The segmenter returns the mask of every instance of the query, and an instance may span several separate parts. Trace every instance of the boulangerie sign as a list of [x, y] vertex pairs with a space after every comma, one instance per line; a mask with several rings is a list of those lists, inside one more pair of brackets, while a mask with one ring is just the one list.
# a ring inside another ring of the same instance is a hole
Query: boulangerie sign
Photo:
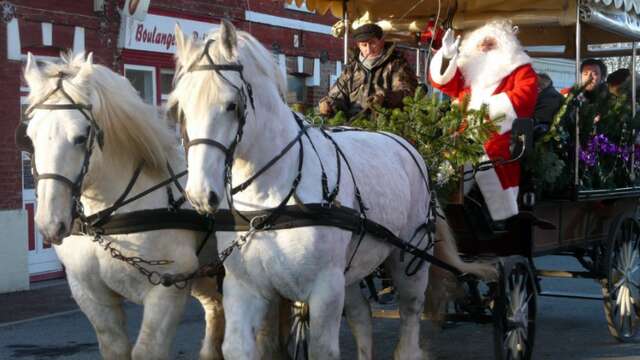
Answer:
[[219, 24], [184, 19], [151, 14], [148, 14], [143, 22], [130, 17], [122, 21], [121, 38], [121, 47], [128, 49], [166, 53], [175, 53], [175, 36], [174, 31], [176, 23], [179, 24], [184, 34], [193, 38], [201, 40], [205, 38], [208, 33], [217, 30]]

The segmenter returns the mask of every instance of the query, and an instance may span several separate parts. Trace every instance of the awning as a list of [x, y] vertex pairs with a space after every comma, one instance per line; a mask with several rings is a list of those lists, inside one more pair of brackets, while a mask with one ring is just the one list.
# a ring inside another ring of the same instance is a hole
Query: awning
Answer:
[[[613, 53], [590, 53], [586, 45], [626, 42], [640, 39], [640, 0], [444, 0], [440, 0], [440, 19], [449, 21], [455, 29], [462, 30], [475, 28], [495, 18], [508, 18], [521, 29], [519, 37], [525, 46], [563, 45], [566, 49], [563, 54], [550, 53], [545, 55], [556, 57], [575, 57], [575, 26], [578, 13], [578, 5], [582, 26], [583, 56], [594, 56], [617, 55]], [[368, 21], [386, 21], [382, 24], [392, 39], [415, 39], [416, 29], [423, 29], [428, 20], [436, 17], [438, 10], [438, 0], [426, 0], [390, 1], [384, 0], [348, 0], [347, 6], [351, 20], [368, 15]], [[337, 17], [342, 17], [343, 0], [306, 0], [306, 7], [321, 14], [330, 12]], [[303, 0], [286, 0], [292, 3], [302, 5]], [[541, 57], [546, 54], [534, 54]]]

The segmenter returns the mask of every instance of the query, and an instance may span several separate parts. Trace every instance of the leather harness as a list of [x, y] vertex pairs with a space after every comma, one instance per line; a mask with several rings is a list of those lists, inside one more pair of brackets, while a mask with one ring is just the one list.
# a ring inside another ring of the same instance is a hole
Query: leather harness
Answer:
[[[60, 75], [57, 87], [40, 101], [28, 109], [28, 114], [34, 109], [60, 110], [73, 109], [81, 111], [90, 125], [83, 167], [75, 182], [57, 174], [38, 174], [33, 165], [37, 180], [50, 179], [61, 181], [72, 188], [74, 207], [74, 234], [92, 235], [97, 239], [105, 235], [127, 234], [166, 229], [183, 229], [202, 232], [208, 234], [200, 246], [200, 250], [211, 233], [221, 231], [243, 232], [270, 231], [310, 226], [332, 226], [361, 235], [348, 263], [346, 271], [354, 258], [364, 235], [369, 234], [388, 242], [413, 256], [406, 270], [408, 275], [415, 273], [426, 261], [460, 276], [465, 275], [451, 265], [426, 252], [433, 244], [436, 216], [434, 193], [432, 194], [425, 223], [416, 229], [410, 241], [403, 240], [384, 226], [367, 218], [365, 206], [354, 175], [345, 155], [331, 135], [330, 132], [361, 131], [353, 128], [317, 129], [334, 145], [337, 161], [337, 180], [334, 189], [329, 188], [324, 166], [315, 146], [308, 133], [310, 126], [293, 112], [293, 116], [300, 129], [296, 137], [289, 142], [281, 152], [243, 183], [235, 187], [231, 186], [232, 168], [235, 149], [241, 140], [247, 112], [246, 99], [253, 109], [253, 96], [250, 84], [244, 80], [241, 64], [216, 65], [208, 54], [208, 50], [213, 40], [208, 40], [201, 58], [207, 58], [208, 65], [192, 65], [187, 71], [214, 71], [238, 92], [241, 103], [237, 108], [239, 125], [235, 138], [229, 147], [211, 139], [204, 138], [189, 140], [183, 130], [183, 141], [187, 153], [189, 147], [199, 145], [213, 146], [225, 153], [225, 167], [224, 178], [229, 209], [220, 209], [212, 216], [199, 215], [196, 211], [179, 208], [185, 200], [184, 191], [177, 180], [186, 175], [186, 170], [177, 174], [167, 165], [170, 174], [169, 178], [131, 198], [127, 198], [145, 164], [138, 165], [126, 189], [113, 205], [90, 216], [85, 216], [80, 201], [80, 191], [93, 149], [94, 139], [103, 147], [102, 133], [91, 113], [91, 105], [77, 104], [64, 90], [62, 84], [64, 75]], [[233, 195], [242, 191], [292, 149], [297, 144], [299, 148], [297, 174], [287, 195], [275, 208], [256, 211], [238, 211], [233, 204]], [[321, 203], [301, 203], [294, 194], [301, 179], [304, 156], [303, 136], [310, 143], [320, 163], [323, 199]], [[170, 204], [165, 208], [114, 214], [121, 207], [165, 186], [169, 194]], [[359, 210], [342, 206], [336, 199], [339, 192], [342, 160], [347, 167], [353, 182]], [[154, 272], [148, 277], [153, 284], [160, 283], [167, 286], [185, 282], [196, 275], [182, 275], [160, 274]], [[420, 170], [427, 191], [431, 193], [431, 186], [417, 159], [407, 146], [389, 134], [379, 133], [392, 139], [408, 152]], [[43, 104], [55, 91], [61, 91], [70, 104]], [[223, 76], [222, 71], [237, 71], [244, 85], [241, 89]], [[220, 258], [207, 265], [222, 271], [222, 263], [234, 248], [230, 247], [222, 252]], [[182, 194], [181, 200], [174, 201], [169, 186], [172, 182]], [[18, 144], [25, 133], [24, 124], [20, 125], [16, 133]], [[426, 236], [430, 240], [424, 250], [419, 246]], [[152, 275], [160, 276], [158, 281], [152, 281]], [[421, 234], [421, 240], [416, 244], [412, 243]], [[205, 276], [220, 274], [208, 271]], [[287, 205], [294, 198], [295, 205]]]

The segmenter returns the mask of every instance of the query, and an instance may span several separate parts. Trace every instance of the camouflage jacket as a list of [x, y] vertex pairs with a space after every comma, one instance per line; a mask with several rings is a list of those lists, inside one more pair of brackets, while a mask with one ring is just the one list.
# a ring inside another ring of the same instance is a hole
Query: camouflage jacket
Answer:
[[368, 70], [359, 59], [359, 51], [344, 69], [326, 97], [320, 100], [328, 102], [334, 112], [343, 111], [350, 118], [369, 108], [366, 100], [371, 96], [377, 94], [384, 94], [383, 107], [392, 108], [401, 107], [403, 98], [414, 94], [417, 85], [417, 81], [413, 71], [402, 54], [396, 50], [394, 44], [386, 44], [384, 54]]

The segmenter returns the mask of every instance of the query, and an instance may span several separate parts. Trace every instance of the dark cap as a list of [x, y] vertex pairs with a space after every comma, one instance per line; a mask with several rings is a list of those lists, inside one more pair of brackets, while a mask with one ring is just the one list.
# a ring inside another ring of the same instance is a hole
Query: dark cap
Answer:
[[368, 23], [370, 24], [365, 24], [355, 29], [352, 34], [354, 41], [365, 41], [374, 38], [381, 39], [383, 35], [383, 31], [381, 27], [372, 23]]

